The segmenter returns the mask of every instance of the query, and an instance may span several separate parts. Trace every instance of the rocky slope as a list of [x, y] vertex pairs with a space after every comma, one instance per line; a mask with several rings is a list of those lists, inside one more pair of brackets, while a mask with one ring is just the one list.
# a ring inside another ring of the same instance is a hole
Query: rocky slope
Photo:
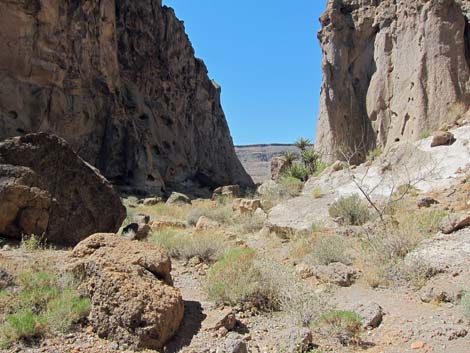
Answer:
[[427, 132], [435, 130], [444, 124], [454, 125], [466, 112], [470, 103], [470, 24], [467, 16], [469, 6], [453, 0], [413, 0], [407, 1], [385, 0], [329, 0], [326, 11], [320, 19], [322, 28], [318, 35], [323, 51], [323, 65], [324, 79], [321, 96], [321, 110], [316, 141], [330, 161], [337, 158], [337, 149], [359, 148], [363, 158], [366, 151], [377, 146], [386, 146], [400, 140], [416, 140]]
[[183, 23], [177, 19], [172, 9], [162, 6], [161, 0], [106, 0], [98, 2], [65, 0], [0, 0], [0, 139], [37, 131], [51, 131], [65, 138], [83, 158], [100, 169], [105, 176], [113, 182], [134, 192], [160, 193], [168, 188], [176, 188], [187, 180], [210, 186], [236, 183], [247, 185], [253, 184], [235, 155], [233, 144], [220, 102], [220, 87], [208, 78], [207, 70], [203, 62], [195, 57], [193, 48], [185, 32]]
[[246, 170], [256, 183], [260, 183], [265, 181], [271, 179], [271, 159], [276, 156], [280, 155], [284, 152], [291, 152], [299, 155], [299, 149], [293, 145], [273, 144], [261, 144], [259, 145], [253, 145], [237, 146], [235, 147], [236, 153], [242, 164]]

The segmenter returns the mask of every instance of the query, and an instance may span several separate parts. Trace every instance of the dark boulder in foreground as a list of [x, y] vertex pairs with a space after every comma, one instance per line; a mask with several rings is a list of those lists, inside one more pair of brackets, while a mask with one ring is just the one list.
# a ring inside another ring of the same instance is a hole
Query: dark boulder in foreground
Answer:
[[97, 170], [81, 159], [63, 139], [46, 133], [37, 133], [8, 139], [0, 143], [0, 235], [20, 239], [24, 235], [36, 234], [43, 237], [47, 242], [73, 246], [95, 232], [116, 232], [124, 220], [126, 212], [118, 195], [110, 184]]

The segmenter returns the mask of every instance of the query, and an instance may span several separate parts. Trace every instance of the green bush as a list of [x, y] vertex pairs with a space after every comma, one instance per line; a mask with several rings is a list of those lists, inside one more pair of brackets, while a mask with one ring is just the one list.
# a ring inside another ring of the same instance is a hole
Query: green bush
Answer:
[[330, 310], [320, 316], [319, 323], [322, 325], [326, 325], [328, 329], [329, 334], [336, 337], [342, 344], [347, 345], [351, 343], [357, 343], [361, 342], [359, 338], [362, 331], [362, 324], [363, 318], [356, 313], [349, 311]]
[[4, 309], [4, 321], [0, 327], [0, 338], [1, 346], [6, 347], [16, 341], [38, 337], [48, 334], [52, 335], [58, 332], [67, 332], [74, 323], [87, 316], [90, 310], [91, 304], [89, 298], [83, 298], [78, 294], [75, 283], [68, 277], [59, 278], [53, 274], [45, 272], [25, 272], [18, 277], [19, 291], [9, 293], [8, 303]]
[[465, 292], [463, 296], [462, 297], [460, 305], [461, 305], [462, 309], [464, 315], [467, 320], [470, 320], [470, 292]]
[[296, 178], [288, 175], [284, 175], [286, 176], [281, 177], [278, 182], [288, 195], [292, 197], [298, 196], [301, 192], [304, 184], [303, 183], [299, 178]]
[[347, 252], [347, 248], [344, 241], [344, 238], [338, 235], [323, 235], [319, 236], [315, 243], [314, 243], [311, 256], [313, 257], [313, 261], [321, 265], [328, 265], [335, 262], [339, 262], [343, 263], [347, 265], [350, 264], [350, 258]]
[[302, 164], [294, 163], [287, 169], [286, 174], [289, 177], [297, 179], [301, 181], [306, 181], [308, 178], [310, 174], [309, 168]]
[[249, 248], [246, 249], [236, 248], [228, 251], [219, 262], [214, 265], [209, 274], [207, 280], [206, 287], [209, 298], [219, 304], [223, 304], [236, 305], [254, 301], [258, 295], [260, 290], [259, 285], [261, 278], [261, 274], [255, 266], [255, 260], [256, 254], [254, 250]]
[[362, 202], [360, 198], [356, 193], [352, 195], [347, 197], [342, 197], [336, 201], [330, 206], [329, 211], [329, 215], [334, 218], [341, 218], [341, 223], [349, 225], [362, 225], [366, 223], [372, 219], [371, 214], [369, 210], [366, 205]]
[[373, 161], [377, 159], [383, 152], [383, 149], [379, 148], [375, 148], [375, 149], [369, 151], [367, 155], [367, 160], [369, 161]]
[[223, 237], [218, 234], [210, 232], [200, 232], [193, 234], [188, 233], [184, 231], [172, 229], [162, 229], [153, 233], [151, 240], [167, 252], [168, 255], [174, 258], [185, 259], [187, 260], [191, 258], [196, 257], [205, 262], [213, 262], [218, 260], [223, 254], [226, 247]]

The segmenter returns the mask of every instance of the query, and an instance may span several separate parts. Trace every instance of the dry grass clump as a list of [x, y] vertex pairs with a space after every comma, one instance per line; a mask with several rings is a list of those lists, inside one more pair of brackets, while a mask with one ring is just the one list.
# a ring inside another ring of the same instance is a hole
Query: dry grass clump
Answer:
[[278, 180], [278, 182], [282, 189], [288, 196], [293, 197], [298, 196], [301, 192], [304, 185], [304, 184], [301, 179], [291, 175], [287, 175], [282, 177]]
[[366, 223], [372, 219], [372, 216], [367, 206], [360, 198], [358, 194], [354, 194], [346, 197], [341, 197], [330, 206], [329, 211], [329, 215], [333, 218], [338, 218], [342, 224], [351, 225], [362, 225]]
[[254, 306], [260, 309], [280, 310], [291, 317], [297, 324], [307, 326], [319, 316], [322, 307], [320, 298], [295, 277], [286, 267], [275, 262], [259, 258], [255, 251], [249, 248], [245, 249], [236, 248], [228, 251], [225, 255], [211, 270], [206, 281], [206, 290], [210, 299], [219, 304], [240, 305]]
[[359, 344], [360, 342], [360, 335], [362, 332], [362, 324], [363, 318], [355, 312], [347, 311], [330, 310], [322, 314], [317, 324], [325, 328], [328, 335], [337, 338], [342, 345]]
[[190, 210], [186, 217], [186, 221], [189, 225], [194, 226], [198, 223], [197, 222], [202, 215], [217, 222], [223, 225], [229, 225], [233, 223], [234, 217], [234, 212], [231, 204], [222, 204], [214, 203], [212, 204], [201, 204]]
[[190, 233], [183, 230], [167, 229], [162, 229], [153, 233], [150, 240], [158, 245], [167, 252], [168, 255], [174, 258], [183, 259], [187, 260], [196, 257], [205, 262], [215, 262], [222, 256], [227, 246], [222, 236], [222, 235], [209, 231], [204, 232]]
[[339, 235], [321, 235], [317, 237], [313, 243], [312, 252], [311, 250], [310, 258], [316, 263], [322, 265], [328, 265], [332, 263], [339, 262], [343, 263], [347, 265], [351, 263], [351, 259], [350, 255], [347, 250], [348, 250], [345, 238]]
[[46, 246], [45, 235], [39, 236], [34, 234], [30, 234], [32, 235], [22, 237], [21, 245], [21, 249], [27, 252], [33, 252], [43, 250], [47, 249], [46, 248]]
[[464, 317], [468, 320], [470, 320], [470, 291], [468, 291], [464, 293], [461, 299], [460, 306], [461, 306]]
[[439, 223], [446, 214], [441, 211], [430, 210], [411, 212], [403, 210], [394, 215], [395, 218], [390, 218], [383, 222], [378, 222], [373, 226], [365, 230], [360, 239], [360, 257], [359, 261], [363, 263], [364, 275], [367, 281], [372, 287], [376, 287], [380, 285], [387, 285], [394, 281], [402, 279], [407, 281], [417, 286], [423, 286], [423, 281], [433, 275], [421, 264], [409, 264], [405, 265], [403, 261], [406, 255], [415, 249], [420, 242], [437, 232]]
[[17, 281], [20, 287], [20, 291], [3, 291], [0, 295], [5, 306], [0, 331], [0, 346], [7, 347], [13, 343], [22, 340], [28, 340], [47, 335], [53, 335], [60, 332], [66, 332], [76, 323], [87, 316], [90, 310], [91, 304], [89, 299], [80, 297], [76, 289], [77, 283], [70, 277], [59, 277], [54, 274], [46, 272], [24, 272], [18, 277]]

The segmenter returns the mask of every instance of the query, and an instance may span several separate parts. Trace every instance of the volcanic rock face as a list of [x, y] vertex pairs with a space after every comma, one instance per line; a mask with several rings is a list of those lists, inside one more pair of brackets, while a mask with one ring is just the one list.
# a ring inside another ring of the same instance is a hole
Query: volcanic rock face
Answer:
[[181, 23], [171, 9], [161, 5], [161, 0], [104, 0], [99, 2], [84, 0], [0, 0], [0, 139], [37, 131], [51, 131], [66, 139], [83, 158], [100, 169], [109, 180], [133, 191], [160, 193], [167, 187], [173, 188], [188, 180], [211, 186], [231, 184], [252, 185], [251, 181], [236, 157], [228, 128], [220, 102], [220, 87], [208, 78], [206, 67], [202, 61], [194, 57], [194, 51]]
[[321, 96], [321, 110], [317, 135], [317, 144], [329, 160], [338, 159], [338, 149], [349, 151], [358, 149], [361, 155], [357, 156], [360, 161], [368, 150], [377, 146], [385, 147], [398, 140], [416, 140], [424, 130], [434, 131], [445, 123], [453, 124], [465, 114], [470, 104], [470, 23], [466, 17], [468, 5], [459, 5], [455, 0], [409, 0], [405, 1], [389, 0], [329, 0], [326, 11], [320, 19], [323, 27], [318, 36], [323, 50], [323, 65], [324, 79]]
[[125, 209], [118, 195], [107, 180], [95, 169], [81, 159], [62, 138], [45, 133], [39, 133], [8, 139], [0, 143], [0, 235], [21, 239], [23, 235], [31, 235], [44, 236], [47, 242], [69, 245], [74, 245], [92, 234], [102, 231], [115, 232], [119, 229], [126, 215]]

